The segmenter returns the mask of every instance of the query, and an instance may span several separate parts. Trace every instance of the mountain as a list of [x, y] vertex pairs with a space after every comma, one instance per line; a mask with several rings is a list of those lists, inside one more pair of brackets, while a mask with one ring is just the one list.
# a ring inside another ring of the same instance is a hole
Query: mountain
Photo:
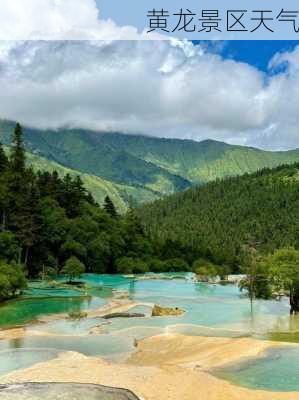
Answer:
[[[43, 157], [67, 167], [89, 174], [94, 175], [119, 186], [120, 192], [123, 199], [127, 204], [131, 196], [138, 203], [152, 200], [158, 197], [186, 189], [192, 185], [188, 180], [180, 176], [175, 175], [160, 167], [152, 163], [137, 157], [130, 153], [109, 144], [109, 141], [105, 142], [107, 135], [88, 131], [78, 130], [72, 130], [46, 131], [32, 129], [24, 127], [24, 140], [26, 149], [32, 153]], [[0, 140], [5, 144], [9, 144], [15, 123], [7, 121], [0, 121]]]
[[[147, 202], [163, 196], [182, 191], [196, 184], [202, 184], [216, 179], [243, 174], [247, 172], [253, 172], [265, 167], [274, 167], [285, 163], [288, 164], [299, 161], [299, 150], [280, 152], [270, 152], [248, 147], [236, 146], [211, 140], [196, 142], [189, 140], [165, 139], [115, 133], [96, 132], [79, 129], [61, 129], [57, 131], [32, 129], [24, 127], [25, 144], [28, 151], [69, 168], [98, 177], [116, 186], [123, 201], [128, 204], [128, 200], [131, 196], [137, 203]], [[15, 123], [8, 121], [0, 121], [0, 140], [5, 144], [9, 143]]]
[[231, 145], [221, 142], [210, 140], [198, 142], [190, 140], [169, 139], [153, 138], [141, 136], [135, 136], [116, 134], [105, 134], [101, 140], [113, 148], [119, 148], [137, 157], [152, 163], [172, 173], [183, 177], [194, 184], [198, 184], [205, 183], [220, 178], [254, 172], [262, 168], [269, 167], [274, 167], [283, 164], [293, 163], [299, 160], [299, 149], [290, 151], [283, 151], [277, 152], [265, 151], [250, 147]]
[[252, 243], [263, 253], [269, 253], [278, 248], [292, 246], [299, 248], [299, 164], [281, 166], [274, 169], [264, 169], [252, 174], [228, 178], [209, 183], [143, 206], [138, 210], [146, 231], [162, 245], [166, 243], [170, 249], [172, 243], [192, 260], [202, 257], [210, 259], [217, 264], [227, 264], [237, 269], [240, 252], [243, 245]]
[[[55, 162], [29, 152], [26, 153], [27, 164], [32, 167], [34, 171], [46, 171], [50, 172], [57, 171], [61, 177], [68, 174], [73, 177], [80, 176], [86, 189], [92, 193], [95, 199], [99, 204], [103, 204], [104, 200], [107, 195], [112, 199], [118, 210], [123, 213], [128, 208], [125, 199], [125, 194], [128, 193], [134, 197], [136, 188], [127, 186], [115, 184], [90, 174], [83, 173], [79, 171], [65, 167]], [[9, 147], [4, 146], [5, 151], [9, 154]], [[144, 194], [144, 201], [146, 201], [148, 194]], [[140, 197], [142, 194], [138, 193]], [[155, 197], [149, 199], [153, 200]]]

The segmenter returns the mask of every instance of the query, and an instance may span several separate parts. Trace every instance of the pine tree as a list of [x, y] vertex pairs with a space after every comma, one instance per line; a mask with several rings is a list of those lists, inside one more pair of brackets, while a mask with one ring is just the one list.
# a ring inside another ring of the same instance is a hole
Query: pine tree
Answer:
[[118, 216], [118, 214], [115, 207], [113, 202], [112, 201], [109, 196], [106, 196], [105, 199], [104, 204], [104, 208], [108, 214], [112, 216], [114, 218]]
[[18, 173], [23, 174], [25, 170], [25, 150], [22, 136], [23, 134], [21, 125], [17, 122], [15, 129], [13, 138], [12, 143], [12, 149], [10, 157], [11, 165], [11, 169], [12, 169], [14, 173]]
[[78, 174], [74, 180], [73, 184], [73, 188], [78, 196], [79, 197], [84, 198], [86, 193], [86, 189], [85, 188], [82, 180], [80, 176]]
[[8, 159], [4, 151], [2, 144], [0, 142], [0, 174], [1, 174], [7, 169], [8, 163]]
[[136, 213], [136, 209], [132, 207], [132, 206], [130, 203], [129, 209], [126, 215], [126, 219], [127, 225], [132, 236], [136, 234], [144, 235], [144, 230], [142, 224], [141, 219], [137, 212]]
[[29, 256], [30, 249], [35, 245], [38, 240], [40, 227], [41, 227], [41, 222], [39, 202], [40, 202], [40, 196], [38, 188], [34, 182], [30, 186], [28, 192], [26, 199], [25, 197], [23, 212], [23, 231], [19, 232], [23, 235], [22, 245], [23, 244], [25, 252], [24, 257], [24, 263], [27, 267]]
[[0, 225], [0, 230], [5, 231], [6, 227], [6, 220], [7, 210], [9, 202], [8, 197], [9, 196], [8, 191], [8, 184], [7, 186], [8, 180], [7, 170], [8, 168], [8, 159], [5, 153], [1, 143], [0, 144], [0, 216], [1, 220]]

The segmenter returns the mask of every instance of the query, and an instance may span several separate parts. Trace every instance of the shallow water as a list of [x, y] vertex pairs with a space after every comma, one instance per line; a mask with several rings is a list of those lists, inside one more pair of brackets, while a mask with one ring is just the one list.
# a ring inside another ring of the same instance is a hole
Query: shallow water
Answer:
[[134, 349], [133, 341], [125, 336], [117, 335], [104, 334], [102, 335], [76, 336], [26, 336], [22, 338], [6, 340], [0, 341], [0, 351], [7, 350], [24, 349], [22, 348], [34, 350], [47, 348], [62, 351], [73, 351], [81, 353], [88, 356], [107, 356], [120, 353], [127, 353], [133, 351]]
[[84, 318], [76, 320], [70, 319], [59, 319], [55, 320], [45, 323], [32, 324], [26, 328], [26, 332], [30, 334], [32, 332], [40, 332], [53, 334], [58, 335], [80, 335], [87, 334], [95, 327], [101, 326], [102, 330], [104, 330], [106, 325], [108, 325], [110, 322], [97, 317], [98, 318]]
[[[112, 296], [112, 291], [128, 291], [130, 299], [142, 303], [155, 303], [163, 306], [174, 307], [180, 307], [186, 311], [184, 315], [177, 317], [150, 318], [151, 312], [150, 307], [142, 306], [136, 307], [130, 311], [145, 313], [146, 318], [118, 319], [111, 320], [109, 325], [105, 326], [105, 332], [116, 332], [120, 330], [142, 327], [160, 328], [162, 330], [194, 335], [210, 334], [211, 330], [217, 336], [233, 336], [254, 335], [265, 338], [272, 337], [278, 332], [283, 333], [282, 337], [287, 341], [290, 334], [290, 341], [296, 341], [299, 330], [299, 318], [289, 318], [289, 307], [287, 299], [280, 301], [270, 301], [256, 300], [252, 311], [248, 298], [234, 285], [212, 285], [179, 279], [162, 279], [138, 280], [118, 275], [98, 275], [86, 274], [81, 277], [88, 284], [85, 293], [89, 296], [81, 297], [82, 291], [69, 288], [48, 288], [34, 282], [27, 294], [30, 298], [8, 302], [0, 307], [0, 326], [13, 326], [31, 321], [44, 315], [62, 312], [79, 311], [98, 308], [104, 305], [108, 298]], [[41, 325], [34, 328], [47, 332], [58, 334], [80, 334], [87, 333], [94, 326], [98, 325], [98, 319], [83, 320], [74, 322], [65, 320]], [[41, 293], [47, 293], [47, 297], [40, 297]], [[176, 274], [171, 274], [171, 278], [176, 278]], [[188, 279], [190, 274], [185, 274]]]
[[27, 323], [45, 315], [60, 313], [67, 313], [73, 311], [80, 311], [88, 309], [96, 309], [102, 307], [106, 302], [105, 300], [98, 297], [67, 297], [64, 296], [60, 297], [49, 297], [43, 298], [37, 297], [21, 299], [8, 302], [0, 306], [0, 328], [11, 327]]
[[59, 352], [52, 349], [36, 349], [32, 350], [28, 349], [8, 349], [0, 351], [0, 375], [4, 375], [16, 370], [21, 369], [27, 368], [37, 363], [42, 362], [48, 361], [57, 357]]
[[100, 283], [96, 283], [90, 286], [79, 288], [73, 287], [70, 285], [63, 285], [63, 281], [61, 286], [55, 285], [52, 286], [46, 283], [33, 281], [29, 283], [28, 289], [26, 290], [21, 298], [0, 304], [0, 328], [12, 327], [18, 325], [22, 325], [35, 320], [42, 316], [59, 313], [68, 313], [74, 311], [81, 311], [93, 309], [97, 309], [103, 306], [112, 295], [112, 287], [105, 287]]
[[[128, 290], [131, 299], [137, 302], [158, 304], [168, 307], [178, 307], [183, 309], [187, 312], [179, 317], [120, 319], [113, 320], [107, 329], [111, 332], [126, 328], [142, 326], [157, 327], [186, 334], [201, 335], [210, 328], [214, 331], [215, 335], [228, 336], [263, 334], [269, 331], [276, 331], [278, 326], [285, 330], [289, 320], [287, 299], [279, 302], [258, 300], [254, 302], [253, 313], [247, 297], [234, 285], [228, 285], [224, 286], [190, 282], [181, 280], [140, 280], [142, 281], [118, 282], [122, 290]], [[299, 319], [297, 325], [299, 330]]]
[[[146, 314], [144, 318], [118, 318], [107, 321], [100, 318], [86, 318], [76, 321], [62, 319], [44, 323], [36, 323], [25, 327], [29, 335], [21, 339], [0, 341], [0, 352], [28, 349], [28, 353], [19, 353], [31, 363], [35, 349], [40, 349], [38, 354], [42, 356], [41, 349], [48, 348], [58, 351], [76, 351], [89, 356], [100, 356], [118, 360], [135, 350], [134, 344], [136, 340], [164, 333], [179, 333], [188, 335], [236, 337], [249, 336], [265, 339], [299, 342], [299, 317], [290, 317], [287, 298], [281, 301], [271, 301], [255, 300], [252, 311], [248, 299], [235, 285], [213, 285], [192, 282], [189, 274], [185, 274], [186, 279], [181, 279], [183, 274], [171, 274], [171, 279], [167, 280], [164, 276], [159, 276], [160, 279], [135, 279], [131, 277], [106, 275], [96, 275], [86, 274], [81, 277], [87, 285], [83, 292], [89, 296], [82, 297], [82, 290], [70, 287], [47, 288], [42, 284], [35, 282], [31, 284], [25, 298], [7, 303], [0, 308], [0, 326], [13, 326], [26, 323], [47, 314], [101, 308], [112, 295], [113, 291], [128, 292], [130, 299], [140, 303], [154, 303], [168, 307], [179, 307], [186, 311], [184, 315], [177, 317], [151, 317], [151, 305], [141, 305], [134, 307], [129, 311]], [[239, 384], [258, 386], [262, 384], [256, 375], [264, 371], [265, 388], [276, 390], [298, 390], [289, 376], [290, 372], [285, 358], [290, 356], [287, 350], [280, 350], [278, 366], [281, 380], [279, 384], [268, 375], [268, 357], [262, 360], [254, 361], [241, 367], [241, 373], [235, 373]], [[292, 363], [299, 363], [299, 346], [291, 355]], [[51, 336], [30, 336], [30, 331], [38, 331], [51, 334]], [[99, 326], [101, 334], [89, 335], [90, 331]], [[233, 381], [233, 375], [228, 372], [220, 371]], [[15, 366], [12, 355], [11, 365]]]
[[222, 379], [228, 380], [238, 385], [254, 389], [261, 389], [275, 391], [299, 391], [299, 347], [292, 347], [288, 348], [270, 348], [262, 357], [251, 359], [235, 365], [217, 369], [213, 371], [214, 375]]

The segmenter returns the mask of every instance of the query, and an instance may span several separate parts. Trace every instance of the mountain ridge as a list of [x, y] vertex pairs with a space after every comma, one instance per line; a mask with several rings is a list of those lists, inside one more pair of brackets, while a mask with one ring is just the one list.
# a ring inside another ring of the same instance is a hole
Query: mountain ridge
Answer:
[[[121, 194], [127, 205], [131, 197], [135, 203], [154, 200], [159, 197], [186, 190], [192, 186], [227, 177], [251, 173], [266, 167], [275, 167], [282, 164], [290, 164], [299, 161], [299, 150], [272, 152], [245, 146], [233, 145], [210, 139], [198, 142], [187, 139], [174, 139], [160, 138], [141, 135], [131, 135], [114, 132], [98, 132], [80, 129], [42, 130], [24, 127], [24, 139], [26, 150], [68, 168], [98, 177], [114, 185], [122, 185]], [[0, 120], [0, 139], [5, 144], [9, 144], [15, 122]], [[125, 189], [130, 186], [130, 190]]]

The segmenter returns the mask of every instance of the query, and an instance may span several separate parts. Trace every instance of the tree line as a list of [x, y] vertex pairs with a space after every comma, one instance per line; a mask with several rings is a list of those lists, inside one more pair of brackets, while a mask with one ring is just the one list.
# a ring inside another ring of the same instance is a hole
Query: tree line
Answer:
[[0, 144], [0, 299], [9, 298], [26, 286], [26, 278], [50, 277], [64, 272], [72, 279], [84, 272], [105, 273], [143, 273], [151, 270], [158, 271], [184, 270], [188, 268], [184, 260], [179, 259], [171, 260], [166, 251], [161, 260], [155, 254], [163, 255], [161, 251], [157, 251], [157, 246], [145, 233], [139, 217], [131, 207], [125, 216], [119, 215], [111, 199], [106, 197], [104, 205], [97, 204], [91, 194], [84, 188], [80, 177], [72, 178], [69, 174], [62, 177], [56, 172], [35, 172], [26, 165], [26, 156], [22, 134], [22, 127], [17, 123], [8, 157]]
[[299, 165], [282, 166], [273, 170], [265, 169], [254, 174], [217, 181], [143, 206], [138, 209], [130, 208], [126, 215], [119, 215], [111, 199], [107, 196], [103, 205], [97, 204], [91, 194], [84, 188], [80, 177], [73, 178], [69, 175], [61, 176], [56, 172], [34, 171], [27, 166], [21, 126], [17, 124], [13, 135], [11, 148], [8, 157], [0, 144], [0, 300], [16, 295], [26, 284], [26, 278], [50, 278], [62, 273], [68, 275], [70, 282], [84, 272], [95, 273], [120, 273], [124, 274], [154, 272], [195, 271], [198, 275], [226, 277], [229, 273], [245, 272], [247, 277], [241, 284], [248, 292], [250, 297], [268, 297], [283, 290], [289, 293], [292, 310], [299, 310], [299, 217]]
[[167, 243], [170, 251], [181, 255], [190, 265], [199, 258], [203, 258], [217, 265], [226, 265], [234, 272], [239, 272], [243, 245], [254, 242], [258, 252], [262, 254], [268, 254], [279, 248], [292, 246], [299, 250], [299, 163], [288, 166], [284, 165], [273, 169], [264, 169], [252, 174], [218, 180], [154, 202], [143, 206], [138, 209], [138, 214], [148, 235], [162, 245]]
[[161, 246], [168, 244], [169, 251], [176, 252], [176, 257], [182, 257], [201, 276], [223, 276], [228, 273], [244, 273], [248, 276], [241, 284], [247, 289], [250, 296], [267, 298], [284, 291], [290, 295], [291, 311], [299, 310], [299, 163], [292, 165], [283, 165], [274, 169], [264, 169], [252, 174], [218, 180], [140, 207], [138, 212], [146, 232], [152, 240], [158, 242]]

